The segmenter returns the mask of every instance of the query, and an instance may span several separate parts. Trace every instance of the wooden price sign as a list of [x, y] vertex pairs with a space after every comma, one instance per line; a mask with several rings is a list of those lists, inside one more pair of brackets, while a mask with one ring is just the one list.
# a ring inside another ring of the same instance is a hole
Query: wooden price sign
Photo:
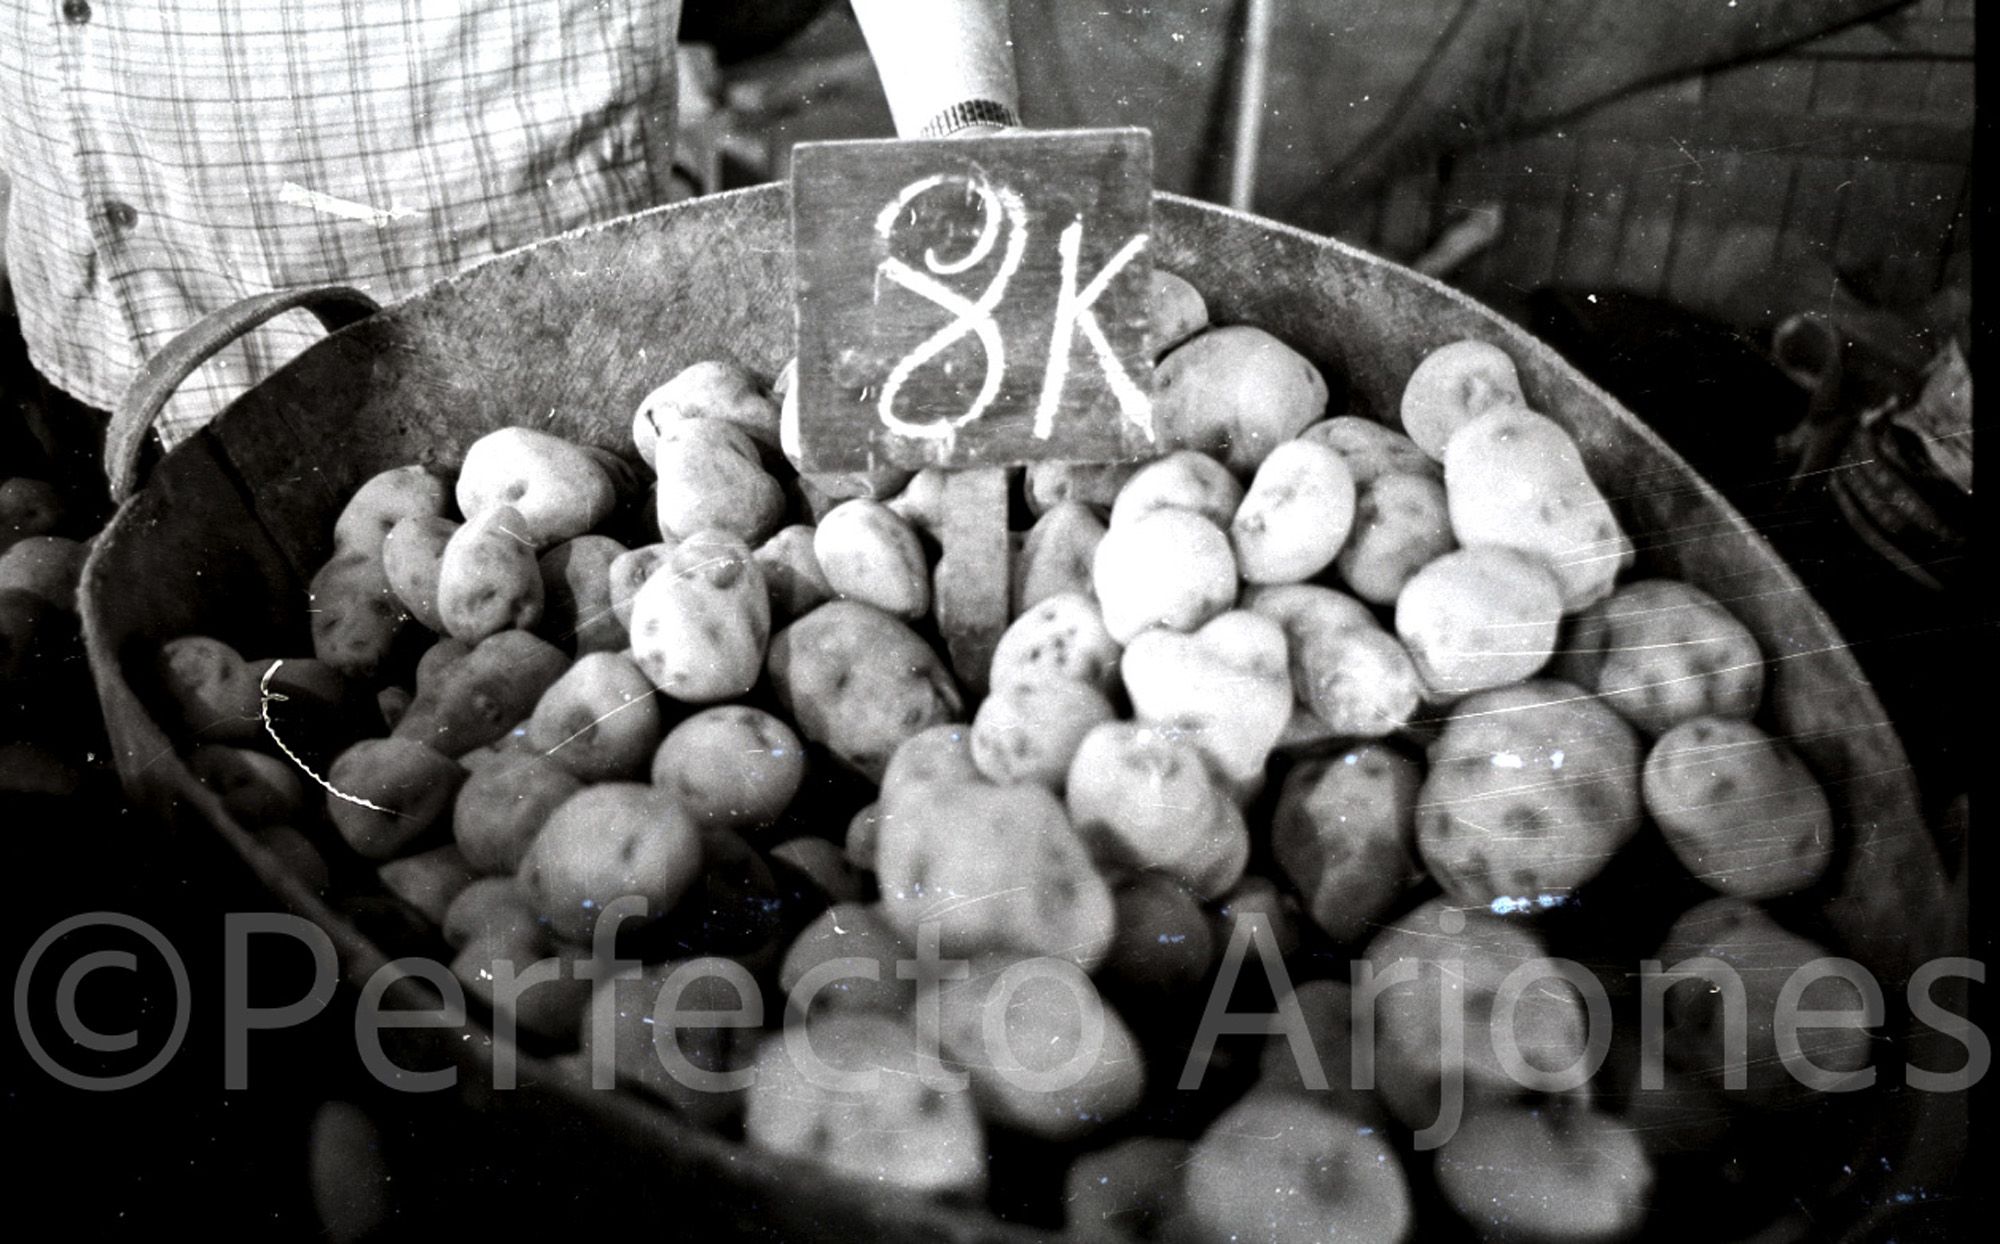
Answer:
[[792, 194], [796, 288], [798, 445], [803, 469], [815, 474], [949, 466], [935, 594], [937, 618], [960, 678], [978, 688], [1010, 611], [1006, 468], [1042, 460], [1115, 463], [1157, 453], [1151, 401], [1152, 357], [1148, 347], [1151, 211], [1151, 137], [1142, 129], [1002, 133], [971, 139], [802, 143], [793, 154]]
[[1101, 462], [1135, 459], [1153, 453], [1150, 355], [1146, 347], [1151, 225], [1151, 142], [1144, 129], [1014, 132], [973, 139], [804, 143], [794, 153], [792, 195], [796, 267], [800, 448], [807, 470], [837, 472], [895, 466], [1006, 466], [1047, 459]]

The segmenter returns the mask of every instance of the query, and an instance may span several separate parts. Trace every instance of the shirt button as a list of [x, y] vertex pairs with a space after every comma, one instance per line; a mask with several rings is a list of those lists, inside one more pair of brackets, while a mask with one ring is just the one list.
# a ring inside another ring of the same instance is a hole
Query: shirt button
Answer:
[[80, 25], [87, 23], [91, 19], [92, 9], [87, 0], [64, 0], [61, 9], [63, 18], [71, 24]]
[[105, 217], [112, 227], [120, 231], [129, 230], [137, 224], [138, 212], [130, 205], [121, 201], [110, 201], [104, 207]]

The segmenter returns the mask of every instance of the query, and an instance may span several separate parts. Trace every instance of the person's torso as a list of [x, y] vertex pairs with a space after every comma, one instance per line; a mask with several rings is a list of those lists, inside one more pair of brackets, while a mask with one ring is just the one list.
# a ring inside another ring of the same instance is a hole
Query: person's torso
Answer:
[[[353, 284], [386, 301], [502, 250], [661, 202], [673, 130], [676, 0], [220, 0], [198, 5], [149, 0], [0, 0], [0, 152], [16, 183], [8, 230], [20, 315], [38, 366], [85, 401], [110, 406], [138, 364], [198, 316], [254, 291], [330, 282]], [[308, 321], [256, 335], [237, 358], [198, 374], [193, 387], [238, 391], [314, 336]], [[193, 392], [170, 415], [199, 422]]]

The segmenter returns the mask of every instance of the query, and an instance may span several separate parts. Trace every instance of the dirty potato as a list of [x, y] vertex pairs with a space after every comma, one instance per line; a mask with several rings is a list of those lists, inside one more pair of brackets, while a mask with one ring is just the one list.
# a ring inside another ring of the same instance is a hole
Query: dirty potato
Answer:
[[878, 782], [898, 745], [927, 727], [959, 718], [964, 706], [957, 685], [929, 645], [898, 619], [857, 601], [831, 601], [782, 630], [771, 642], [768, 664], [773, 686], [804, 737], [826, 746], [843, 764]]
[[657, 467], [657, 445], [678, 423], [704, 419], [720, 421], [738, 427], [759, 444], [777, 450], [780, 440], [780, 404], [749, 371], [728, 360], [706, 360], [689, 366], [649, 393], [642, 401], [635, 414], [632, 429], [634, 447], [646, 463]]
[[1106, 534], [1106, 525], [1090, 508], [1080, 502], [1066, 501], [1049, 508], [1037, 519], [1013, 561], [1012, 615], [1018, 619], [1042, 601], [1063, 594], [1089, 594], [1092, 590], [1092, 573], [1097, 547]]
[[1429, 754], [1430, 765], [1417, 804], [1418, 843], [1424, 862], [1449, 896], [1466, 905], [1486, 906], [1498, 901], [1562, 901], [1595, 876], [1636, 833], [1640, 820], [1638, 740], [1629, 726], [1600, 702], [1570, 684], [1543, 679], [1477, 694], [1460, 701]]
[[671, 551], [666, 562], [642, 587], [632, 603], [633, 658], [661, 691], [685, 703], [712, 703], [741, 695], [755, 685], [770, 636], [770, 596], [760, 573], [744, 541], [723, 531], [695, 532]]
[[1556, 422], [1529, 410], [1511, 407], [1494, 410], [1459, 429], [1444, 457], [1448, 509], [1454, 536], [1462, 546], [1494, 545], [1517, 549], [1544, 559], [1557, 576], [1566, 613], [1584, 609], [1612, 594], [1617, 574], [1634, 560], [1634, 547], [1603, 494], [1591, 479], [1575, 440]]
[[1675, 727], [1662, 736], [1645, 761], [1641, 787], [1644, 804], [1680, 861], [1697, 877], [1721, 893], [1749, 899], [1775, 898], [1807, 888], [1825, 874], [1834, 846], [1833, 820], [1827, 796], [1801, 758], [1788, 746], [1747, 721], [1700, 716]]
[[814, 548], [816, 529], [810, 525], [795, 524], [783, 528], [754, 550], [753, 558], [764, 577], [770, 596], [773, 621], [781, 624], [803, 616], [835, 595], [818, 561]]
[[1424, 878], [1415, 855], [1415, 806], [1423, 774], [1416, 762], [1380, 744], [1367, 744], [1339, 755], [1302, 762], [1286, 776], [1272, 824], [1271, 844], [1274, 860], [1304, 897], [1306, 911], [1335, 942], [1352, 942], [1368, 934], [1408, 890]]
[[1288, 583], [1306, 580], [1330, 565], [1346, 543], [1356, 515], [1356, 488], [1345, 461], [1332, 450], [1310, 441], [1294, 440], [1280, 444], [1264, 459], [1228, 528], [1239, 571], [1251, 583]]
[[591, 530], [609, 517], [617, 502], [616, 485], [601, 463], [581, 445], [536, 429], [510, 426], [487, 434], [470, 445], [457, 479], [456, 498], [468, 525], [501, 506], [513, 510], [519, 518], [512, 525], [519, 538], [538, 551]]
[[343, 508], [335, 523], [334, 537], [336, 548], [341, 552], [379, 553], [389, 532], [404, 518], [445, 516], [451, 498], [447, 484], [420, 465], [412, 464], [384, 471], [368, 479]]
[[531, 629], [540, 618], [544, 603], [542, 578], [536, 556], [537, 545], [527, 533], [523, 516], [510, 505], [500, 504], [486, 509], [460, 527], [451, 537], [441, 558], [438, 585], [438, 612], [447, 633], [472, 645], [506, 629]]
[[990, 669], [989, 682], [994, 686], [1054, 679], [1079, 682], [1108, 693], [1117, 682], [1120, 649], [1107, 630], [1097, 603], [1085, 594], [1072, 592], [1051, 596], [1025, 612], [1008, 626], [997, 644]]
[[685, 539], [697, 531], [720, 530], [750, 544], [760, 543], [783, 525], [786, 506], [783, 488], [763, 467], [755, 441], [738, 426], [710, 418], [671, 423], [663, 432], [657, 448], [659, 528], [663, 538]]
[[1192, 630], [1230, 608], [1237, 598], [1237, 569], [1227, 536], [1211, 521], [1191, 511], [1170, 508], [1158, 510], [1113, 527], [1100, 542], [1093, 560], [1092, 585], [1103, 611], [1105, 625], [1113, 639], [1124, 645], [1148, 629], [1159, 627], [1177, 631]]
[[1341, 579], [1358, 597], [1376, 604], [1394, 604], [1404, 587], [1421, 569], [1455, 547], [1444, 484], [1428, 476], [1386, 473], [1359, 487], [1353, 529], [1334, 562]]
[[1206, 453], [1182, 449], [1143, 464], [1118, 493], [1111, 510], [1110, 526], [1122, 525], [1162, 509], [1179, 509], [1199, 514], [1226, 532], [1245, 496], [1244, 487], [1220, 461]]
[[398, 602], [422, 625], [436, 634], [446, 631], [439, 607], [439, 585], [445, 549], [462, 524], [437, 515], [412, 515], [399, 520], [383, 540], [380, 555], [384, 574]]
[[771, 714], [750, 706], [730, 705], [707, 709], [692, 715], [671, 730], [653, 757], [651, 775], [654, 785], [672, 791], [697, 821], [748, 833], [774, 824], [789, 806], [805, 776], [805, 747], [787, 724]]
[[1576, 616], [1556, 668], [1560, 675], [1593, 691], [1647, 735], [1655, 737], [1692, 718], [1706, 716], [1748, 721], [1762, 703], [1766, 665], [1754, 635], [1714, 598], [1691, 585], [1671, 579], [1645, 579], [1625, 585], [1603, 601]]
[[309, 587], [314, 656], [350, 677], [369, 680], [389, 657], [410, 618], [384, 575], [380, 553], [346, 552], [337, 554], [314, 577]]
[[1240, 478], [1248, 478], [1277, 445], [1294, 437], [1326, 414], [1328, 387], [1319, 370], [1301, 354], [1265, 330], [1245, 325], [1233, 325], [1205, 330], [1162, 358], [1156, 371], [1153, 414], [1162, 444], [1214, 453]]
[[825, 515], [814, 533], [813, 552], [825, 580], [836, 596], [869, 604], [895, 616], [911, 620], [923, 617], [930, 609], [930, 568], [915, 530], [881, 502], [858, 498], [843, 502]]
[[1396, 599], [1395, 629], [1428, 689], [1443, 699], [1511, 684], [1534, 675], [1548, 662], [1555, 649], [1563, 610], [1560, 585], [1545, 562], [1529, 553], [1498, 546], [1459, 549], [1435, 559], [1411, 578]]
[[995, 684], [975, 715], [971, 731], [971, 753], [982, 774], [995, 783], [1035, 782], [1060, 791], [1067, 777], [1073, 757], [1084, 736], [1099, 724], [1114, 719], [1113, 707], [1103, 692], [1085, 682], [1066, 679], [1043, 678]]
[[1443, 462], [1447, 444], [1459, 429], [1494, 408], [1525, 408], [1526, 402], [1513, 360], [1504, 350], [1483, 341], [1461, 340], [1436, 348], [1423, 358], [1407, 380], [1401, 401], [1403, 432], [1432, 459]]
[[610, 537], [592, 533], [583, 535], [554, 546], [540, 556], [538, 566], [543, 582], [544, 609], [539, 628], [544, 635], [579, 654], [620, 651], [628, 646], [629, 636], [614, 607], [611, 569], [630, 550]]

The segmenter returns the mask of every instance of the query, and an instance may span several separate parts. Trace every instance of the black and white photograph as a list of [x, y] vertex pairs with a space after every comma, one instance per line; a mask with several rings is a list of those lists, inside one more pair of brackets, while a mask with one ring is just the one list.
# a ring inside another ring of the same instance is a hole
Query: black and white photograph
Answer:
[[32, 1240], [641, 1238], [774, 1244], [1615, 1244], [1944, 1244], [1987, 1219], [1988, 930], [1970, 844], [1995, 636], [1973, 494], [1974, 231], [1984, 228], [1973, 0], [0, 0], [0, 832], [7, 842], [9, 1234]]

